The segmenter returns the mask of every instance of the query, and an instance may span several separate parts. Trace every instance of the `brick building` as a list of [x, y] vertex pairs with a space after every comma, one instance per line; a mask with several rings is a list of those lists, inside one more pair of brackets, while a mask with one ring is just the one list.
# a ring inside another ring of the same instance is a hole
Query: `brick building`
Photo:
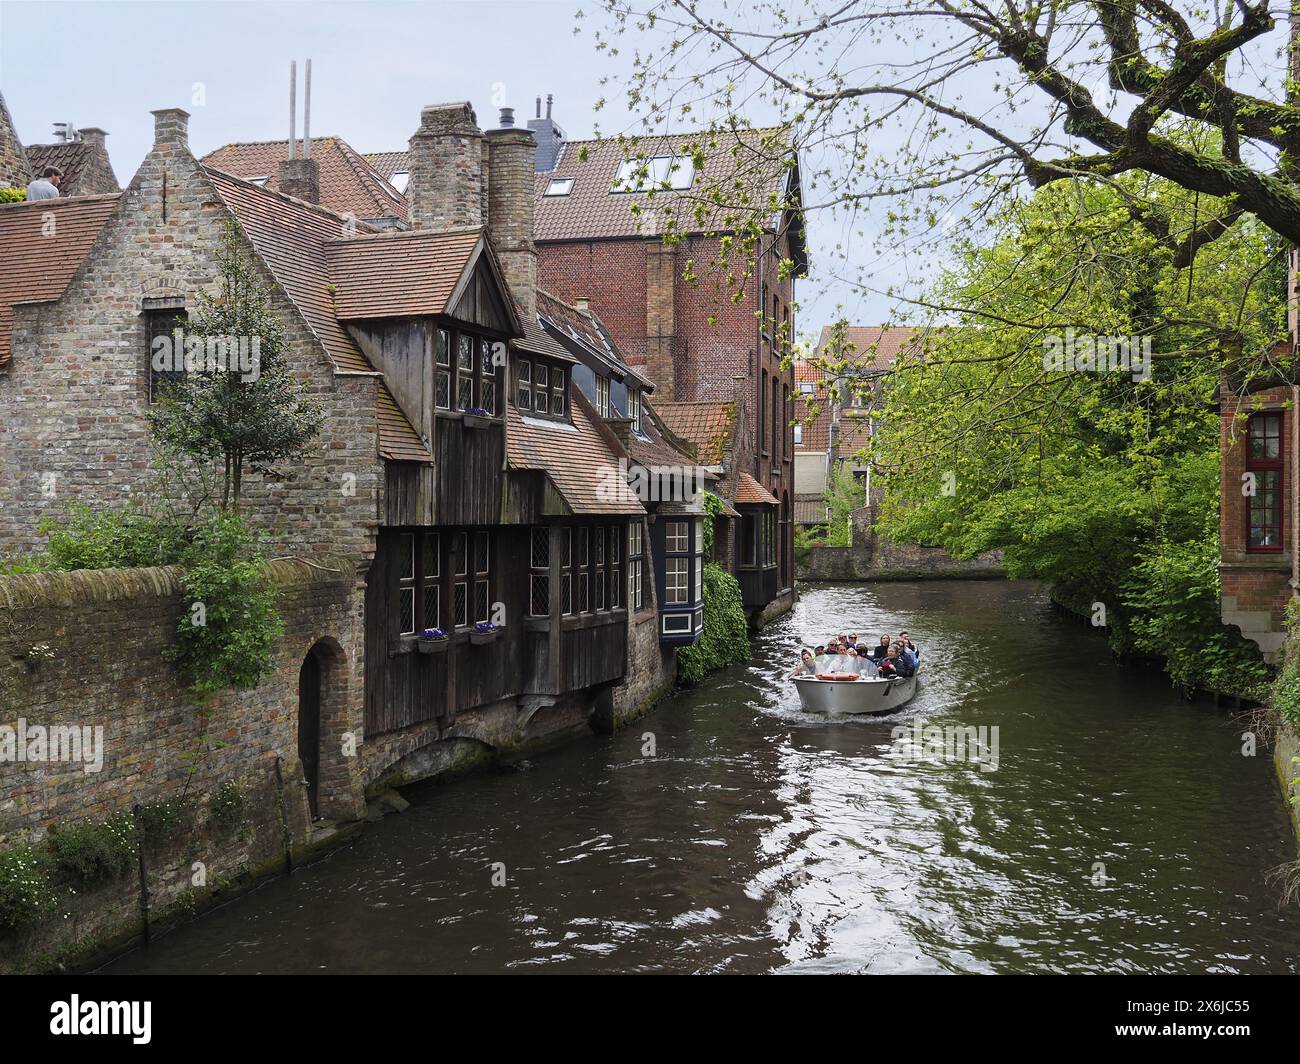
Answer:
[[[732, 559], [752, 620], [788, 606], [793, 599], [794, 449], [792, 426], [794, 374], [782, 365], [793, 329], [794, 278], [808, 269], [801, 222], [798, 160], [779, 130], [740, 130], [705, 142], [687, 135], [641, 140], [632, 145], [613, 140], [544, 142], [538, 158], [555, 160], [536, 175], [538, 267], [541, 285], [564, 300], [588, 300], [630, 360], [657, 385], [657, 409], [717, 472], [719, 490], [739, 515], [720, 531], [734, 539], [719, 548]], [[750, 220], [761, 232], [751, 259], [724, 262], [724, 245]], [[709, 197], [715, 188], [733, 205], [723, 211]], [[724, 411], [730, 429], [721, 437], [715, 430]]]
[[1296, 545], [1300, 540], [1300, 501], [1296, 414], [1300, 389], [1279, 380], [1256, 381], [1247, 386], [1225, 377], [1220, 386], [1220, 574], [1222, 619], [1258, 645], [1268, 661], [1279, 661], [1286, 638], [1284, 623], [1285, 609], [1300, 584]]
[[[634, 713], [673, 679], [674, 658], [661, 647], [658, 602], [689, 619], [676, 641], [694, 639], [700, 518], [664, 510], [664, 524], [681, 523], [682, 602], [657, 594], [646, 507], [627, 485], [608, 490], [639, 449], [681, 456], [665, 431], [620, 431], [627, 410], [604, 412], [575, 385], [575, 372], [602, 325], [587, 312], [588, 338], [557, 300], [540, 316], [533, 240], [533, 137], [508, 125], [482, 132], [468, 103], [427, 107], [410, 142], [406, 227], [382, 228], [320, 205], [322, 165], [298, 152], [278, 165], [278, 191], [201, 163], [188, 150], [188, 114], [176, 108], [155, 112], [155, 143], [125, 192], [0, 207], [0, 468], [0, 557], [40, 550], [39, 523], [81, 501], [106, 510], [154, 488], [146, 413], [164, 386], [149, 358], [157, 337], [171, 334], [219, 281], [216, 254], [231, 227], [284, 325], [294, 373], [325, 413], [321, 436], [275, 477], [249, 474], [243, 499], [248, 518], [270, 530], [287, 555], [342, 557], [358, 574], [348, 602], [296, 636], [283, 669], [301, 669], [298, 748], [279, 751], [305, 774], [316, 815], [348, 819], [363, 791], [384, 781], [417, 779], [504, 747], [512, 748]], [[365, 737], [359, 757], [347, 758], [335, 740], [344, 733]], [[628, 395], [626, 364], [611, 348], [604, 359]], [[443, 630], [445, 640], [420, 641], [425, 628]]]

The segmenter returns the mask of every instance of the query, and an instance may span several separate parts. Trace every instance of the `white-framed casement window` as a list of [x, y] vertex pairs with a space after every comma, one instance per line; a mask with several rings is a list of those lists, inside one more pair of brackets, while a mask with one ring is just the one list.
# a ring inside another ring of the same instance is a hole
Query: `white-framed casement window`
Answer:
[[629, 584], [628, 588], [629, 604], [634, 611], [644, 608], [644, 563], [645, 559], [644, 542], [644, 525], [640, 522], [634, 522], [628, 528], [628, 574]]
[[448, 330], [439, 328], [435, 330], [435, 405], [437, 409], [450, 409], [451, 403], [452, 372], [451, 361], [451, 337]]
[[685, 553], [689, 551], [689, 522], [682, 520], [667, 522], [665, 529], [665, 547], [668, 552], [673, 553], [678, 552]]
[[464, 531], [454, 534], [453, 545], [454, 564], [453, 573], [457, 579], [453, 585], [454, 600], [453, 605], [453, 623], [458, 628], [467, 627], [469, 623], [468, 550], [468, 536]]
[[590, 593], [588, 568], [590, 548], [589, 541], [590, 537], [588, 528], [584, 526], [578, 529], [578, 556], [577, 571], [578, 597], [577, 612], [587, 612], [590, 608]]
[[638, 433], [642, 433], [642, 402], [640, 390], [628, 388], [628, 416], [632, 422], [632, 429]]
[[622, 526], [610, 526], [608, 530], [609, 540], [609, 609], [619, 609], [622, 605], [622, 558], [623, 530]]
[[437, 532], [423, 535], [423, 564], [421, 574], [421, 581], [423, 588], [422, 617], [424, 629], [441, 628], [440, 575], [441, 536]]
[[516, 405], [521, 411], [528, 412], [532, 410], [532, 365], [529, 360], [521, 359], [517, 362], [516, 374], [517, 378], [516, 399]]
[[490, 414], [494, 416], [498, 413], [497, 404], [497, 367], [491, 351], [491, 344], [485, 341], [480, 344], [481, 350], [480, 406]]
[[686, 605], [689, 601], [690, 565], [690, 559], [685, 557], [671, 557], [666, 559], [665, 566], [665, 605]]
[[803, 425], [796, 422], [793, 427], [793, 441], [795, 445], [800, 445], [803, 441]]
[[474, 590], [474, 619], [477, 624], [490, 621], [491, 603], [491, 576], [490, 537], [487, 531], [479, 531], [474, 534], [474, 571], [475, 575]]
[[477, 344], [472, 336], [463, 333], [458, 335], [457, 376], [457, 409], [461, 411], [469, 410], [474, 407], [474, 375]]
[[598, 376], [595, 380], [595, 405], [597, 413], [604, 418], [608, 418], [610, 414], [610, 382], [608, 378]]
[[576, 180], [572, 178], [554, 178], [549, 181], [544, 195], [549, 197], [562, 196], [566, 196], [570, 194]]
[[534, 527], [531, 531], [530, 558], [530, 616], [550, 616], [550, 581], [549, 568], [550, 564], [549, 531], [546, 527]]
[[567, 385], [568, 375], [565, 369], [559, 366], [554, 366], [551, 371], [550, 413], [555, 417], [562, 418], [566, 416], [567, 404]]
[[534, 364], [534, 412], [544, 415], [550, 413], [549, 402], [549, 366], [545, 363], [539, 361]]
[[415, 556], [416, 538], [414, 534], [405, 533], [399, 536], [398, 562], [399, 566], [399, 632], [404, 635], [415, 633], [416, 615], [416, 579]]
[[606, 606], [606, 541], [603, 527], [597, 526], [592, 529], [592, 537], [594, 541], [595, 579], [595, 610], [603, 610]]
[[567, 616], [573, 614], [573, 580], [574, 558], [573, 529], [566, 526], [562, 531], [562, 589], [562, 614]]
[[697, 518], [694, 523], [695, 527], [694, 550], [695, 557], [694, 570], [695, 574], [694, 591], [694, 601], [699, 602], [703, 600], [703, 568], [704, 562], [703, 553], [704, 545], [703, 524], [704, 518]]

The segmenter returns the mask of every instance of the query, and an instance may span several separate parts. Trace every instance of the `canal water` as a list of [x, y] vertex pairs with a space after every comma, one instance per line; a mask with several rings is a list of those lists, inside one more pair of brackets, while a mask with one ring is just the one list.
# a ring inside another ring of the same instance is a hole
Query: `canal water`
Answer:
[[[354, 843], [116, 961], [112, 972], [1210, 972], [1300, 972], [1300, 911], [1281, 909], [1265, 874], [1297, 853], [1268, 755], [1242, 757], [1242, 725], [1205, 702], [1185, 703], [1158, 673], [1115, 667], [1099, 634], [1053, 611], [1037, 584], [999, 582], [936, 582], [809, 588], [794, 611], [755, 639], [753, 659], [666, 703], [613, 738], [593, 737], [535, 759], [528, 767], [407, 789], [412, 808], [368, 828]], [[877, 636], [907, 628], [923, 651], [924, 677], [917, 699], [895, 718], [832, 723], [804, 718], [786, 676], [798, 648], [845, 629]], [[916, 724], [998, 728], [997, 763], [907, 758], [891, 731]]]

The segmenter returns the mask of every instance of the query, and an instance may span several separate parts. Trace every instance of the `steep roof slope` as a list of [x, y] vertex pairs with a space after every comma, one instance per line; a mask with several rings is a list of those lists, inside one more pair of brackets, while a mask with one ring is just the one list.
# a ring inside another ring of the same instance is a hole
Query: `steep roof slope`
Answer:
[[[321, 205], [343, 215], [349, 214], [360, 219], [396, 218], [404, 222], [408, 219], [406, 198], [377, 170], [340, 137], [327, 136], [311, 139], [311, 158], [318, 163]], [[228, 144], [204, 156], [202, 163], [246, 180], [256, 177], [266, 179], [264, 187], [278, 191], [279, 164], [288, 160], [289, 141], [285, 140]]]
[[[0, 368], [7, 366], [12, 358], [13, 306], [18, 303], [51, 301], [61, 298], [120, 201], [119, 194], [94, 197], [64, 198], [0, 206]], [[47, 225], [47, 216], [52, 216], [53, 226]]]

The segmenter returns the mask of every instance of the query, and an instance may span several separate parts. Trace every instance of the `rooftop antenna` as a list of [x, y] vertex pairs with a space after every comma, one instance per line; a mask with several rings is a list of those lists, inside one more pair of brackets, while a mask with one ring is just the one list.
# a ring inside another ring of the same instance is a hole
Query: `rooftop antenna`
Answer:
[[291, 60], [290, 69], [290, 119], [288, 157], [290, 161], [296, 159], [296, 61]]
[[306, 59], [305, 74], [304, 109], [304, 138], [302, 159], [310, 159], [310, 107], [311, 85], [311, 59]]

